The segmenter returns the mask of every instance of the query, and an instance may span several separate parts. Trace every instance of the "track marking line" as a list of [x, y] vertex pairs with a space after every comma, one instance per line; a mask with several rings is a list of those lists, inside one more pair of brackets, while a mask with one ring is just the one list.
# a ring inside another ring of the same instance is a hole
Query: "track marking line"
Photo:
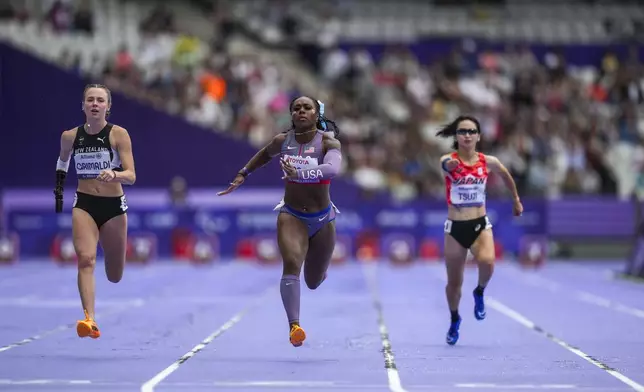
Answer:
[[590, 293], [582, 291], [577, 291], [577, 297], [581, 300], [593, 304], [614, 310], [623, 313], [640, 318], [644, 319], [644, 310], [624, 305], [618, 302], [612, 301], [603, 297]]
[[[0, 347], [0, 353], [21, 346], [28, 344], [35, 341], [40, 340], [50, 335], [67, 330], [72, 329], [76, 327], [76, 322], [62, 325], [50, 330], [40, 333], [19, 341]], [[141, 300], [137, 301], [133, 301], [128, 305], [102, 312], [96, 314], [96, 318], [106, 318], [144, 305], [147, 301]]]
[[266, 387], [273, 388], [277, 387], [288, 388], [306, 387], [310, 388], [331, 387], [337, 387], [342, 385], [331, 381], [233, 381], [229, 382], [216, 382], [209, 384], [220, 387]]
[[601, 369], [638, 392], [644, 392], [644, 385], [640, 384], [602, 362], [589, 355], [578, 348], [571, 345], [535, 324], [535, 323], [516, 311], [493, 298], [487, 297], [486, 302], [487, 305], [527, 328], [540, 334], [569, 351]]
[[187, 361], [205, 348], [209, 344], [237, 324], [245, 315], [258, 306], [267, 299], [268, 295], [276, 290], [275, 286], [271, 286], [262, 294], [255, 298], [253, 302], [237, 313], [230, 319], [189, 351], [163, 370], [147, 381], [141, 387], [141, 392], [153, 392], [155, 387]]
[[[345, 390], [350, 389], [362, 391], [370, 389], [382, 390], [382, 384], [373, 384], [327, 381], [307, 381], [267, 380], [242, 381], [202, 382], [166, 382], [160, 387], [177, 389], [181, 388], [214, 388], [246, 389], [251, 388], [273, 390], [277, 388], [298, 390], [302, 388], [332, 390], [337, 389]], [[473, 390], [509, 390], [513, 391], [522, 390], [578, 390], [603, 392], [612, 391], [623, 391], [624, 388], [584, 386], [569, 384], [515, 384], [493, 383], [459, 383], [455, 384], [415, 384], [409, 387], [417, 389], [428, 390], [447, 391], [455, 389]], [[34, 379], [19, 380], [13, 379], [0, 379], [0, 386], [5, 385], [16, 387], [23, 386], [30, 390], [35, 384], [42, 388], [65, 386], [69, 388], [76, 387], [86, 388], [90, 386], [99, 387], [132, 387], [141, 383], [125, 381], [89, 380]]]
[[[629, 306], [589, 292], [581, 290], [571, 289], [574, 290], [574, 298], [587, 303], [602, 307], [633, 316], [644, 319], [644, 310]], [[549, 278], [540, 276], [528, 275], [523, 274], [522, 271], [515, 270], [515, 272], [522, 276], [525, 282], [534, 287], [541, 288], [549, 291], [555, 293], [566, 291], [565, 285]]]
[[460, 388], [483, 389], [481, 388], [496, 389], [509, 389], [513, 390], [522, 389], [557, 389], [555, 390], [564, 389], [575, 389], [578, 387], [573, 384], [509, 384], [487, 383], [463, 383], [459, 384], [456, 384], [455, 387]]
[[[571, 345], [542, 328], [529, 319], [518, 312], [490, 296], [486, 296], [486, 305], [531, 330], [546, 337], [546, 338], [601, 369], [638, 392], [644, 392], [644, 385], [640, 384], [624, 375], [615, 369], [587, 354], [580, 349]], [[437, 275], [443, 282], [448, 279], [443, 275]]]
[[[0, 297], [0, 307], [36, 308], [49, 308], [53, 309], [64, 308], [78, 308], [79, 304], [79, 298], [46, 298], [35, 296], [26, 296], [22, 297]], [[97, 301], [97, 305], [103, 307], [119, 307], [135, 305], [144, 300], [141, 298], [130, 298], [127, 299], [103, 300]]]
[[[76, 327], [76, 322], [62, 325], [19, 341], [4, 346], [0, 346], [0, 353], [21, 346], [28, 344], [59, 332], [65, 331]], [[145, 299], [137, 298], [128, 300], [129, 305], [119, 307], [101, 312], [97, 312], [96, 316], [97, 320], [99, 317], [106, 318], [141, 306], [155, 300], [166, 300], [162, 294]], [[176, 270], [176, 265], [168, 265], [158, 269], [150, 270], [146, 271], [145, 279], [153, 278], [162, 274], [157, 271]], [[209, 271], [212, 273], [216, 272], [220, 273], [224, 271], [233, 271], [241, 265], [231, 263], [219, 266]], [[34, 296], [22, 297], [21, 301], [38, 298]], [[96, 302], [101, 306], [104, 301], [99, 301]], [[80, 302], [78, 298], [76, 301], [77, 307]]]
[[377, 314], [377, 319], [383, 350], [382, 350], [385, 362], [385, 367], [387, 371], [388, 383], [390, 391], [395, 392], [406, 392], [402, 385], [398, 370], [397, 369], [387, 327], [384, 318], [383, 306], [379, 292], [377, 278], [377, 263], [363, 263], [363, 273], [368, 286], [371, 293], [373, 306], [375, 307]]

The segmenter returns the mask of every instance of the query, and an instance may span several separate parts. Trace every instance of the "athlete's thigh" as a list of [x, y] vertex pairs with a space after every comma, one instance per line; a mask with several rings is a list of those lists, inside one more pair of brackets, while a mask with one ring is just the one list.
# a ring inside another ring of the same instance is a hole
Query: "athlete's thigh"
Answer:
[[308, 250], [308, 230], [305, 224], [298, 218], [282, 211], [278, 216], [277, 223], [277, 228], [278, 246], [284, 262], [289, 263], [297, 263], [301, 266]]
[[99, 234], [97, 226], [94, 220], [87, 211], [77, 208], [72, 208], [72, 231], [73, 243], [76, 254], [80, 262], [86, 262], [90, 260], [95, 260], [96, 256]]
[[450, 282], [461, 281], [464, 271], [467, 255], [467, 250], [453, 237], [450, 234], [446, 233], [444, 237], [444, 255], [448, 279]]
[[127, 214], [122, 214], [112, 218], [103, 224], [100, 229], [100, 241], [105, 257], [105, 266], [108, 276], [113, 273], [122, 273], [125, 263], [127, 244]]
[[484, 263], [493, 263], [495, 258], [495, 247], [493, 234], [492, 229], [484, 229], [480, 234], [472, 246], [471, 250], [474, 257], [477, 262]]
[[322, 227], [309, 241], [309, 247], [306, 255], [304, 268], [306, 273], [307, 270], [317, 270], [321, 269], [326, 270], [331, 259], [334, 250], [336, 238], [335, 221], [331, 221]]
[[465, 260], [467, 255], [468, 250], [461, 245], [451, 234], [445, 232], [444, 239], [444, 248], [443, 253], [447, 263], [449, 264], [458, 263]]

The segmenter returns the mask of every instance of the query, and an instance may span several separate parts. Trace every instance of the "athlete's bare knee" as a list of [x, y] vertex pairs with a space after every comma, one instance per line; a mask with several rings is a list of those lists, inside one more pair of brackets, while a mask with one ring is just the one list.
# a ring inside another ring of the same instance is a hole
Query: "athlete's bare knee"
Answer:
[[462, 285], [463, 281], [463, 277], [465, 260], [459, 257], [454, 257], [450, 258], [446, 258], [447, 279], [449, 284], [458, 285]]
[[464, 280], [462, 274], [455, 271], [448, 271], [447, 278], [447, 286], [450, 287], [458, 287], [460, 288], [463, 284]]
[[445, 290], [446, 294], [452, 296], [456, 295], [460, 295], [462, 291], [462, 284], [455, 284], [448, 282], [445, 288]]
[[283, 275], [293, 275], [298, 276], [300, 275], [302, 263], [299, 261], [295, 259], [291, 258], [287, 258], [283, 259]]
[[476, 260], [479, 267], [483, 266], [484, 267], [493, 267], [494, 265], [495, 260], [494, 256], [483, 256], [485, 257], [477, 258]]
[[448, 279], [446, 287], [450, 289], [460, 289], [463, 285], [463, 278], [457, 277], [448, 277]]
[[79, 271], [90, 271], [90, 272], [94, 270], [96, 263], [96, 255], [92, 253], [80, 253], [77, 255], [78, 261], [78, 267]]

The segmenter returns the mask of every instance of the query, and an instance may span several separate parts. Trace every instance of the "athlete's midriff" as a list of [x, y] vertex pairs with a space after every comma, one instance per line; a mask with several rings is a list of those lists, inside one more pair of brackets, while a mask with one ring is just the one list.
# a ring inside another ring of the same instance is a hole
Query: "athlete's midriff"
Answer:
[[324, 210], [331, 204], [329, 193], [330, 184], [305, 184], [293, 183], [287, 182], [285, 189], [284, 202], [290, 207], [301, 212], [312, 213]]
[[107, 183], [99, 181], [95, 179], [79, 179], [78, 182], [77, 191], [79, 192], [96, 196], [111, 197], [121, 197], [124, 193], [123, 188], [121, 183], [117, 182], [113, 182]]
[[485, 206], [465, 207], [459, 208], [449, 204], [448, 209], [448, 219], [456, 221], [470, 220], [479, 218], [486, 215], [486, 210]]

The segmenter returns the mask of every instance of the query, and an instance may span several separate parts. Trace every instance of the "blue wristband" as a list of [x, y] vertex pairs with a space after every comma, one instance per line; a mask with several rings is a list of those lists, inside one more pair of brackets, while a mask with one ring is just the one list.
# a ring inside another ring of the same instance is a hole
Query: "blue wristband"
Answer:
[[449, 172], [449, 171], [446, 166], [446, 163], [450, 160], [448, 159], [444, 159], [441, 163], [442, 168], [445, 172]]

